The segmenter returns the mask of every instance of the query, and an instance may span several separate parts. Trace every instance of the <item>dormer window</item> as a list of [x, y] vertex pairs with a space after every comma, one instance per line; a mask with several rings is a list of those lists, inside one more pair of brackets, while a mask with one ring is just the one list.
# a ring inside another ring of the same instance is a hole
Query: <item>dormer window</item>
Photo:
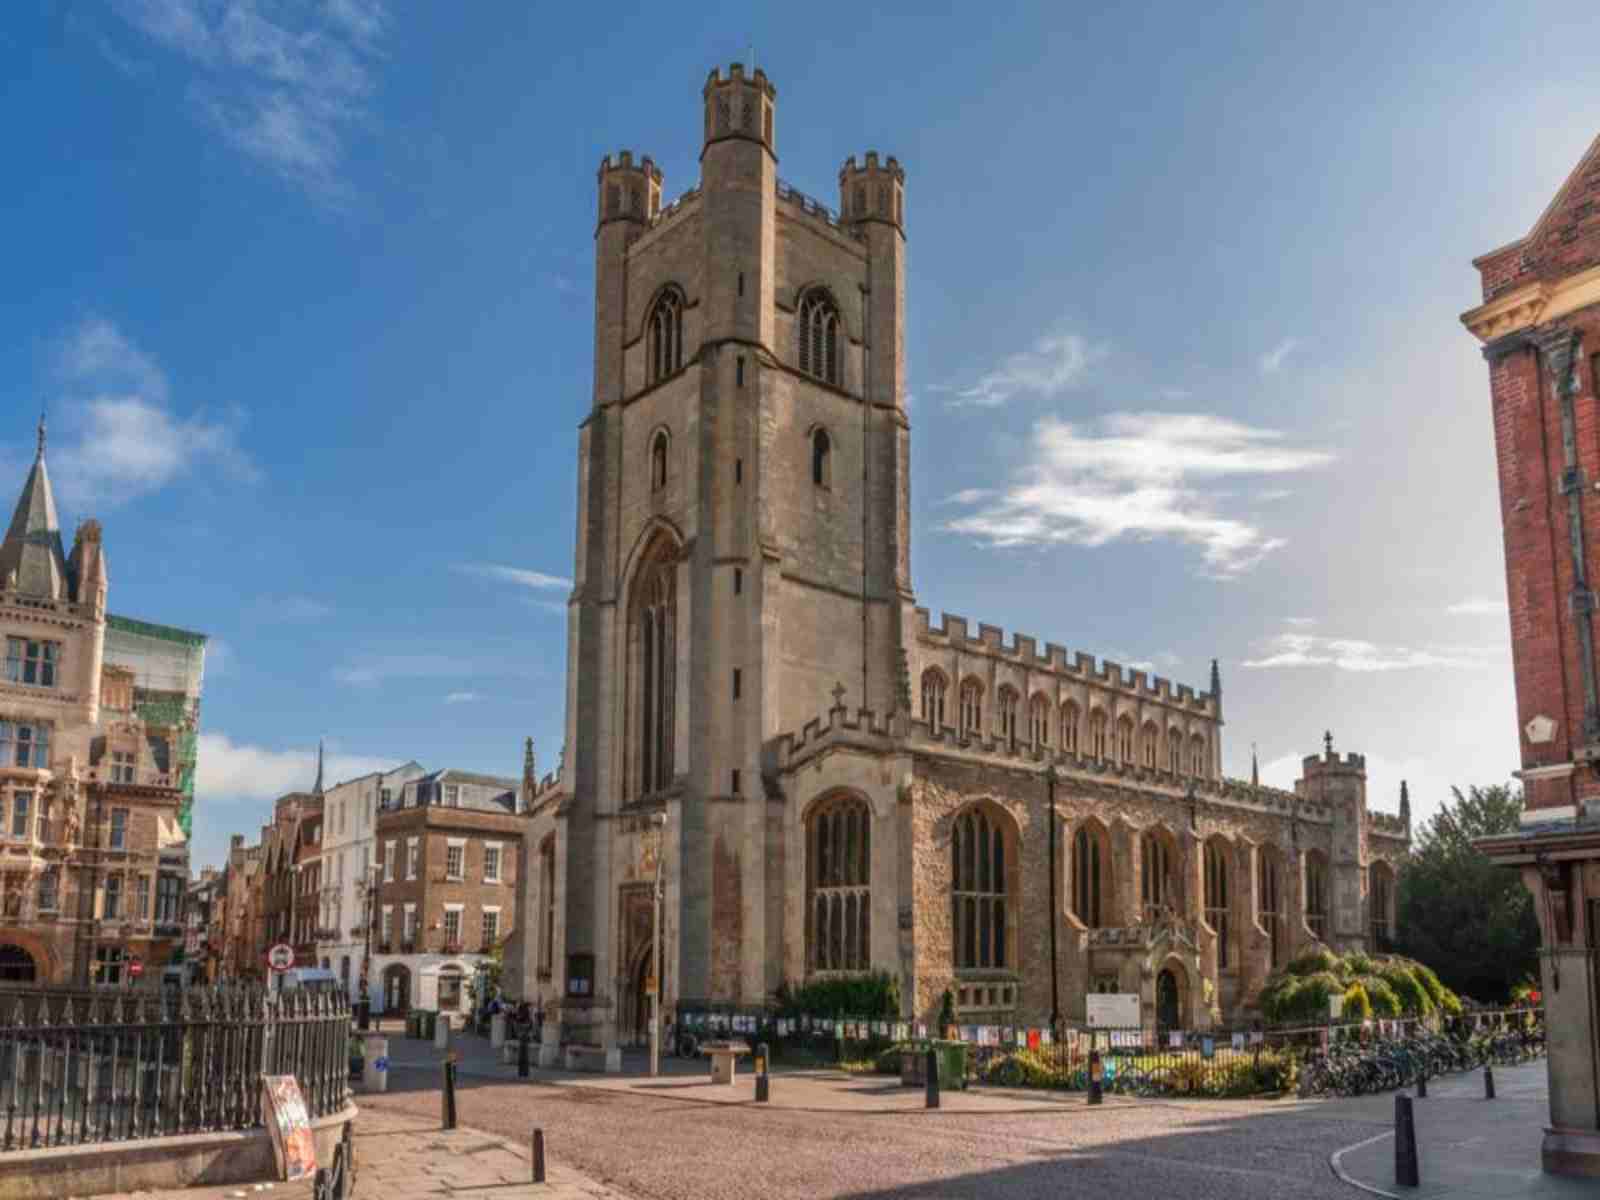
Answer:
[[133, 783], [135, 776], [134, 756], [131, 752], [116, 751], [111, 754], [111, 783]]
[[14, 684], [50, 688], [55, 687], [61, 643], [17, 638], [6, 638], [6, 680]]

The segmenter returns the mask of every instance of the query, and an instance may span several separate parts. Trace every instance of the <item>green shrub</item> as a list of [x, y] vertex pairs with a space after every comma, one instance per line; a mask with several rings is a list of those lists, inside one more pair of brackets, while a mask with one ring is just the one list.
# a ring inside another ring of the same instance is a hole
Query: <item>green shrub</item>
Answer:
[[1357, 979], [1346, 987], [1343, 994], [1343, 1009], [1344, 1019], [1348, 1021], [1365, 1021], [1371, 1019], [1373, 1012], [1373, 1007], [1367, 992], [1361, 981]]
[[1362, 978], [1360, 982], [1367, 994], [1373, 1016], [1386, 1019], [1399, 1017], [1402, 1012], [1402, 1005], [1397, 995], [1387, 981], [1377, 975], [1370, 975]]
[[1285, 970], [1287, 974], [1304, 977], [1319, 973], [1336, 971], [1340, 965], [1337, 957], [1326, 949], [1320, 949], [1301, 956], [1289, 962]]
[[1399, 1000], [1404, 1016], [1425, 1017], [1433, 1011], [1434, 1005], [1427, 992], [1408, 965], [1403, 960], [1390, 960], [1380, 965], [1379, 974], [1390, 986]]
[[798, 987], [786, 982], [777, 990], [776, 999], [781, 1015], [841, 1016], [870, 1019], [894, 1019], [900, 1016], [899, 980], [886, 972], [876, 972], [865, 976], [813, 980]]

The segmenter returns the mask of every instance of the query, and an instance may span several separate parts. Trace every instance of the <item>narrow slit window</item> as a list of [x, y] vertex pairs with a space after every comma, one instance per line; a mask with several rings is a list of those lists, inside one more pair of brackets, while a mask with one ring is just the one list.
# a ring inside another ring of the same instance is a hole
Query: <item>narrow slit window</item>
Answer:
[[812, 436], [812, 477], [815, 486], [826, 488], [830, 486], [831, 478], [831, 441], [825, 430], [817, 429]]
[[737, 700], [741, 698], [742, 686], [742, 670], [739, 668], [734, 668], [732, 674], [732, 691], [733, 699]]
[[735, 595], [741, 594], [742, 590], [742, 568], [735, 567], [734, 571], [733, 590]]

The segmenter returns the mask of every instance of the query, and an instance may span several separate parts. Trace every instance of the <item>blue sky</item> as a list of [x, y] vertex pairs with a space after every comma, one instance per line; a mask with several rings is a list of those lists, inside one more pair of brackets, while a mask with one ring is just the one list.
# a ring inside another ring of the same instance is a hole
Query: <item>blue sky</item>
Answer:
[[309, 783], [317, 738], [327, 737], [333, 777], [404, 759], [515, 775], [526, 734], [553, 766], [563, 708], [565, 580], [572, 574], [576, 431], [590, 398], [594, 173], [601, 154], [624, 147], [656, 157], [670, 198], [696, 182], [700, 88], [710, 67], [754, 56], [777, 84], [780, 175], [831, 204], [842, 159], [875, 147], [906, 166], [915, 582], [920, 603], [1203, 685], [1213, 655], [1225, 672], [1225, 768], [1244, 775], [1257, 742], [1267, 781], [1286, 785], [1329, 727], [1339, 747], [1368, 752], [1373, 805], [1392, 809], [1402, 776], [1425, 814], [1451, 784], [1504, 780], [1517, 762], [1486, 373], [1457, 315], [1477, 302], [1473, 256], [1524, 234], [1597, 132], [1592, 4], [1377, 7], [1302, 5], [955, 6], [937, 18], [897, 5], [618, 7], [132, 0], [14, 6], [0, 35], [0, 120], [12, 165], [0, 307], [0, 482], [11, 504], [45, 403], [63, 521], [104, 520], [115, 611], [210, 632], [195, 858], [213, 862], [232, 831], [255, 833], [275, 793]]

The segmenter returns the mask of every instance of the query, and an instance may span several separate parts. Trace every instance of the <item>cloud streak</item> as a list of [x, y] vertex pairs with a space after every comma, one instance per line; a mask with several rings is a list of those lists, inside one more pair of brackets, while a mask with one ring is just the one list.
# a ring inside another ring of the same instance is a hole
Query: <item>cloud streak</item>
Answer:
[[481, 563], [454, 564], [452, 568], [457, 572], [514, 584], [521, 587], [536, 590], [548, 590], [569, 589], [573, 586], [572, 580], [530, 569], [499, 564]]
[[351, 190], [341, 174], [352, 133], [371, 123], [375, 65], [381, 60], [390, 15], [380, 0], [333, 0], [326, 4], [288, 3], [265, 7], [252, 0], [123, 0], [117, 7], [126, 22], [142, 35], [186, 61], [195, 73], [188, 90], [189, 101], [200, 117], [236, 149], [323, 201], [339, 207], [349, 200]]
[[1446, 610], [1448, 615], [1467, 616], [1505, 616], [1510, 612], [1506, 601], [1487, 598], [1472, 598], [1449, 606]]
[[1052, 396], [1081, 384], [1089, 369], [1102, 353], [1079, 334], [1060, 332], [1041, 337], [1030, 349], [1010, 355], [1001, 364], [982, 375], [975, 383], [965, 387], [940, 386], [929, 390], [954, 392], [950, 405], [990, 408], [1001, 406], [1019, 393]]
[[1298, 339], [1291, 337], [1282, 340], [1269, 351], [1262, 355], [1258, 362], [1259, 371], [1263, 375], [1277, 374], [1282, 368], [1288, 356], [1299, 347], [1300, 343]]
[[1263, 531], [1246, 514], [1221, 512], [1224, 497], [1216, 486], [1234, 478], [1290, 474], [1320, 468], [1333, 460], [1329, 452], [1289, 445], [1280, 432], [1243, 425], [1211, 414], [1119, 413], [1106, 416], [1095, 431], [1050, 417], [1035, 425], [1028, 457], [1008, 487], [994, 492], [975, 490], [955, 493], [947, 502], [974, 511], [946, 522], [943, 528], [996, 547], [1067, 544], [1095, 547], [1122, 540], [1172, 540], [1201, 549], [1204, 574], [1223, 579], [1249, 570], [1286, 542]]
[[1364, 639], [1328, 637], [1304, 633], [1282, 633], [1259, 643], [1260, 656], [1243, 662], [1242, 666], [1253, 669], [1273, 669], [1307, 667], [1330, 667], [1343, 671], [1367, 673], [1424, 668], [1457, 669], [1478, 669], [1501, 666], [1504, 656], [1504, 651], [1492, 647], [1443, 645], [1412, 647], [1379, 644]]

